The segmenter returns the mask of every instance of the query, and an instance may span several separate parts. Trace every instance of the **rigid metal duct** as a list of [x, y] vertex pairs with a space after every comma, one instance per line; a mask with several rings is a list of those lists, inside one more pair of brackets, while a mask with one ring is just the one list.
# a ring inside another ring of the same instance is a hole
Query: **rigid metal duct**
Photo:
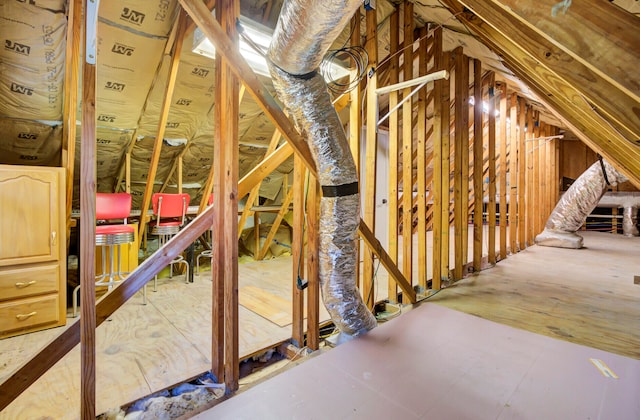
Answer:
[[319, 271], [323, 302], [336, 326], [345, 334], [356, 335], [372, 329], [376, 326], [376, 319], [364, 304], [357, 289], [355, 271], [358, 261], [356, 242], [360, 215], [357, 172], [341, 122], [332, 104], [324, 79], [317, 71], [323, 58], [331, 44], [360, 5], [362, 0], [287, 0], [284, 4], [268, 52], [268, 59], [274, 85], [279, 96], [292, 117], [296, 126], [308, 143], [317, 166], [319, 182], [324, 192], [320, 204], [320, 230]]
[[618, 183], [629, 180], [604, 159], [595, 163], [580, 176], [562, 196], [549, 218], [542, 233], [535, 238], [536, 244], [546, 246], [569, 248], [581, 248], [583, 244], [583, 238], [575, 233], [583, 224], [588, 216], [597, 205], [609, 185], [614, 186]]

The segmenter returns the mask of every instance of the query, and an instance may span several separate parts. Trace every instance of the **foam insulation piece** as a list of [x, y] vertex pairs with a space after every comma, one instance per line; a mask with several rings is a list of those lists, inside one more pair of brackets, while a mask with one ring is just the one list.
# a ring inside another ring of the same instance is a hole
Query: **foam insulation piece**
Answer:
[[8, 118], [0, 118], [0, 130], [2, 134], [0, 142], [0, 163], [7, 164], [42, 166], [59, 166], [61, 162], [62, 130], [62, 125], [49, 125], [33, 121]]
[[109, 0], [100, 2], [99, 16], [100, 20], [108, 21], [115, 25], [119, 25], [134, 31], [146, 34], [161, 36], [167, 36], [171, 30], [176, 18], [178, 0], [149, 0], [134, 2], [127, 0]]
[[162, 58], [162, 54], [166, 43], [166, 38], [151, 37], [137, 34], [125, 29], [100, 22], [98, 26], [97, 97], [97, 125], [123, 129], [135, 128], [138, 124], [139, 119], [157, 70]]
[[62, 112], [65, 40], [67, 24], [64, 7], [65, 1], [44, 1], [36, 3], [0, 0], [0, 37], [3, 47], [0, 51], [0, 95], [3, 99], [0, 103], [0, 115], [11, 117], [44, 120], [62, 120]]
[[562, 196], [546, 222], [545, 229], [534, 239], [537, 245], [577, 249], [583, 246], [583, 238], [575, 233], [584, 223], [587, 217], [594, 209], [606, 191], [609, 185], [614, 186], [621, 182], [629, 180], [605, 160], [594, 163], [580, 176]]

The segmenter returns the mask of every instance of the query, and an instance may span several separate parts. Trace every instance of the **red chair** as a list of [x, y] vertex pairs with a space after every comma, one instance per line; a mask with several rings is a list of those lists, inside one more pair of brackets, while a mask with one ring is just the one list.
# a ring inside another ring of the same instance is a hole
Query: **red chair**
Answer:
[[[190, 200], [189, 193], [177, 194], [155, 193], [152, 197], [152, 203], [153, 213], [156, 218], [149, 226], [151, 234], [159, 236], [159, 248], [165, 245], [171, 237], [178, 233], [185, 223], [187, 211]], [[185, 279], [188, 284], [189, 263], [180, 255], [173, 260], [170, 264], [171, 269], [169, 277], [173, 277], [173, 264], [179, 263], [185, 265], [186, 269]], [[157, 291], [157, 274], [154, 280], [154, 291]]]
[[[200, 273], [200, 263], [199, 265], [200, 258], [212, 258], [212, 249], [206, 249], [203, 251], [197, 256], [196, 261], [197, 265], [196, 270], [197, 275], [201, 274]], [[211, 193], [208, 200], [208, 206], [211, 206], [213, 203], [213, 193]], [[211, 232], [209, 229], [209, 233]], [[210, 241], [209, 244], [210, 246]]]
[[[107, 286], [110, 291], [113, 286], [122, 282], [126, 273], [121, 272], [121, 249], [120, 245], [133, 243], [135, 239], [133, 226], [127, 224], [127, 219], [130, 215], [132, 202], [131, 195], [127, 193], [96, 193], [96, 218], [97, 222], [96, 229], [95, 244], [102, 247], [102, 274], [96, 277], [96, 286]], [[73, 290], [73, 317], [77, 317], [78, 296], [80, 285]], [[114, 251], [117, 256], [117, 271], [114, 270]], [[122, 223], [109, 224], [110, 220], [122, 219]], [[107, 246], [110, 250], [108, 259], [106, 255]], [[105, 271], [108, 264], [109, 272]]]

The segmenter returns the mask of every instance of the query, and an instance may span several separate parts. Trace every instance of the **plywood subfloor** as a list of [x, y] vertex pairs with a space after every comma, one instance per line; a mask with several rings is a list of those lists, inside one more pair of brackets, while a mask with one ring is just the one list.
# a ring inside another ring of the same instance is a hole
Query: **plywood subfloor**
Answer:
[[[633, 275], [640, 275], [640, 239], [602, 233], [584, 232], [586, 249], [578, 250], [532, 247], [501, 262], [495, 267], [461, 281], [431, 298], [433, 302], [522, 329], [640, 359], [640, 285], [633, 285]], [[158, 293], [149, 292], [150, 305], [141, 306], [141, 295], [137, 295], [98, 329], [98, 411], [102, 412], [145, 396], [209, 369], [211, 284], [205, 271], [193, 284], [185, 285], [180, 278], [161, 280]], [[75, 349], [0, 415], [0, 420], [45, 417], [66, 419], [79, 417], [80, 352]], [[279, 301], [289, 300], [291, 293], [291, 257], [240, 264], [240, 287], [260, 288]], [[268, 320], [270, 315], [256, 313], [240, 306], [240, 354], [247, 355], [291, 337], [290, 326], [282, 327]], [[59, 332], [62, 328], [0, 340], [0, 382]], [[381, 266], [376, 273], [376, 299], [386, 298], [388, 276]], [[426, 323], [425, 335], [433, 324], [434, 320]], [[323, 310], [322, 319], [329, 318]], [[431, 271], [430, 258], [427, 273]]]
[[[238, 395], [194, 417], [198, 419], [538, 419], [640, 419], [640, 361], [513, 328], [426, 302], [366, 334], [307, 361]], [[592, 360], [609, 368], [618, 378], [607, 376], [607, 371], [597, 369]]]
[[[211, 290], [210, 271], [203, 271], [192, 284], [185, 284], [183, 275], [169, 279], [159, 279], [158, 292], [148, 291], [149, 303], [144, 307], [141, 292], [135, 296], [97, 329], [97, 412], [101, 413], [128, 403], [210, 370], [211, 304]], [[31, 419], [35, 418], [74, 419], [80, 416], [80, 354], [78, 346], [57, 364], [0, 414], [1, 420]], [[291, 301], [291, 256], [265, 261], [251, 261], [241, 264], [239, 270], [239, 289], [251, 290], [254, 295], [261, 291], [277, 300], [281, 306]], [[240, 327], [240, 355], [249, 355], [287, 339], [291, 336], [291, 324], [280, 318], [271, 320], [240, 305], [239, 311]], [[66, 327], [0, 340], [0, 381], [2, 381]], [[320, 319], [325, 320], [329, 317], [322, 307]], [[79, 320], [70, 317], [67, 326]]]

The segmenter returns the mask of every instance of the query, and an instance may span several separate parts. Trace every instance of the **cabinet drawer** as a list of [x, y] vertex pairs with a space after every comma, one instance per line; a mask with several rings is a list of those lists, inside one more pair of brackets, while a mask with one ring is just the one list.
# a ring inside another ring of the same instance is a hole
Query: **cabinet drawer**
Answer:
[[0, 270], [0, 301], [31, 296], [40, 294], [57, 292], [59, 287], [59, 267], [57, 263], [51, 264]]
[[59, 321], [59, 298], [57, 294], [52, 294], [2, 303], [0, 303], [0, 336], [6, 332], [29, 328], [35, 326], [44, 324], [55, 323]]

